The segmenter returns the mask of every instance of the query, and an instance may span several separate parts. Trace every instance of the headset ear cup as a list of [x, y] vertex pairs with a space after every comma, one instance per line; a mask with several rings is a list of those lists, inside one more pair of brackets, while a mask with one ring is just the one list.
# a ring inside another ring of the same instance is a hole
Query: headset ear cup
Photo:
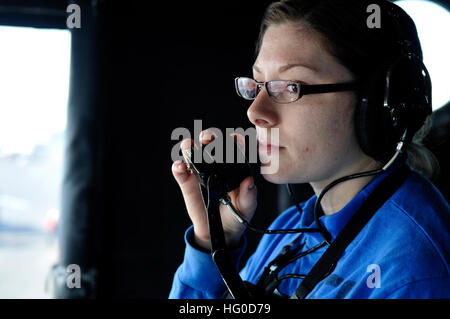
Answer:
[[399, 137], [407, 127], [408, 131], [406, 142], [410, 142], [415, 134], [425, 122], [426, 117], [432, 113], [431, 104], [431, 81], [425, 66], [421, 61], [409, 56], [403, 56], [397, 60], [395, 64], [392, 65], [389, 76], [390, 80], [389, 87], [389, 93], [387, 96], [388, 104], [392, 111], [393, 116], [396, 120], [395, 134]]
[[387, 109], [383, 107], [384, 94], [386, 85], [385, 80], [385, 72], [381, 71], [377, 71], [376, 73], [365, 81], [365, 85], [360, 93], [359, 102], [355, 111], [355, 124], [357, 140], [363, 152], [376, 160], [383, 161], [387, 160], [394, 146], [392, 135], [392, 125], [390, 115]]

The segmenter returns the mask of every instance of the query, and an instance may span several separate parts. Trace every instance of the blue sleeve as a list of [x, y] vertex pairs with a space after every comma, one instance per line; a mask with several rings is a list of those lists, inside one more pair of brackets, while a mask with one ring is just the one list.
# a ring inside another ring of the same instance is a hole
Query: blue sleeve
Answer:
[[[210, 253], [198, 250], [192, 245], [193, 239], [193, 227], [191, 226], [185, 233], [186, 248], [183, 262], [176, 271], [169, 296], [169, 299], [217, 299], [222, 297], [226, 291], [226, 287], [218, 270], [212, 258]], [[241, 257], [245, 249], [246, 243], [244, 236], [238, 248], [231, 251], [231, 256], [237, 268]]]
[[450, 299], [450, 277], [441, 277], [439, 278], [432, 278], [418, 281], [406, 284], [395, 291], [386, 297], [386, 299]]

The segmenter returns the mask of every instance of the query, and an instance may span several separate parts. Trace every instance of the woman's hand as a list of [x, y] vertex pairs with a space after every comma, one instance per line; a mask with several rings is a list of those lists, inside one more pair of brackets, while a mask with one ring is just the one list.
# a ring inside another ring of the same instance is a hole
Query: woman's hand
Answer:
[[[188, 171], [184, 162], [180, 160], [173, 162], [172, 168], [172, 172], [182, 192], [187, 210], [194, 227], [194, 234], [196, 243], [201, 247], [207, 249], [211, 248], [210, 243], [209, 230], [207, 221], [206, 208], [203, 199], [200, 186], [195, 176]], [[256, 209], [257, 203], [257, 192], [253, 179], [250, 175], [242, 181], [239, 187], [227, 193], [235, 209], [247, 220], [251, 219]], [[246, 227], [238, 222], [229, 210], [227, 206], [220, 204], [220, 213], [227, 246], [232, 247], [237, 245]], [[211, 131], [205, 130], [200, 133], [200, 142], [205, 145], [214, 140], [214, 136]], [[191, 139], [184, 139], [181, 144], [183, 155], [185, 150], [190, 148], [195, 142]], [[241, 136], [237, 136], [237, 140], [242, 140]]]

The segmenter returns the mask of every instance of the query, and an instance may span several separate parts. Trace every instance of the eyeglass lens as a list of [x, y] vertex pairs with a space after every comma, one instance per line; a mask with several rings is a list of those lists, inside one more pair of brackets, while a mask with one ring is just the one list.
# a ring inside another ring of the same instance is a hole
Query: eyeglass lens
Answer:
[[[277, 80], [267, 82], [267, 86], [268, 93], [275, 101], [282, 102], [289, 102], [294, 101], [298, 99], [299, 93], [299, 87], [297, 83], [291, 81]], [[237, 86], [238, 92], [242, 97], [248, 100], [253, 100], [262, 88], [263, 84], [259, 83], [252, 79], [248, 78], [238, 78], [237, 82]]]

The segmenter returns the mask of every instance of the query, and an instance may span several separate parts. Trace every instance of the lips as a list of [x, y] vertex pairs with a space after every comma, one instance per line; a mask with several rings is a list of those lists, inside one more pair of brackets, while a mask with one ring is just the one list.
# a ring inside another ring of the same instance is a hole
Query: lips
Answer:
[[262, 153], [270, 155], [273, 152], [278, 152], [282, 149], [284, 148], [284, 147], [277, 145], [267, 144], [263, 142], [259, 142], [259, 146], [258, 149], [259, 153]]

